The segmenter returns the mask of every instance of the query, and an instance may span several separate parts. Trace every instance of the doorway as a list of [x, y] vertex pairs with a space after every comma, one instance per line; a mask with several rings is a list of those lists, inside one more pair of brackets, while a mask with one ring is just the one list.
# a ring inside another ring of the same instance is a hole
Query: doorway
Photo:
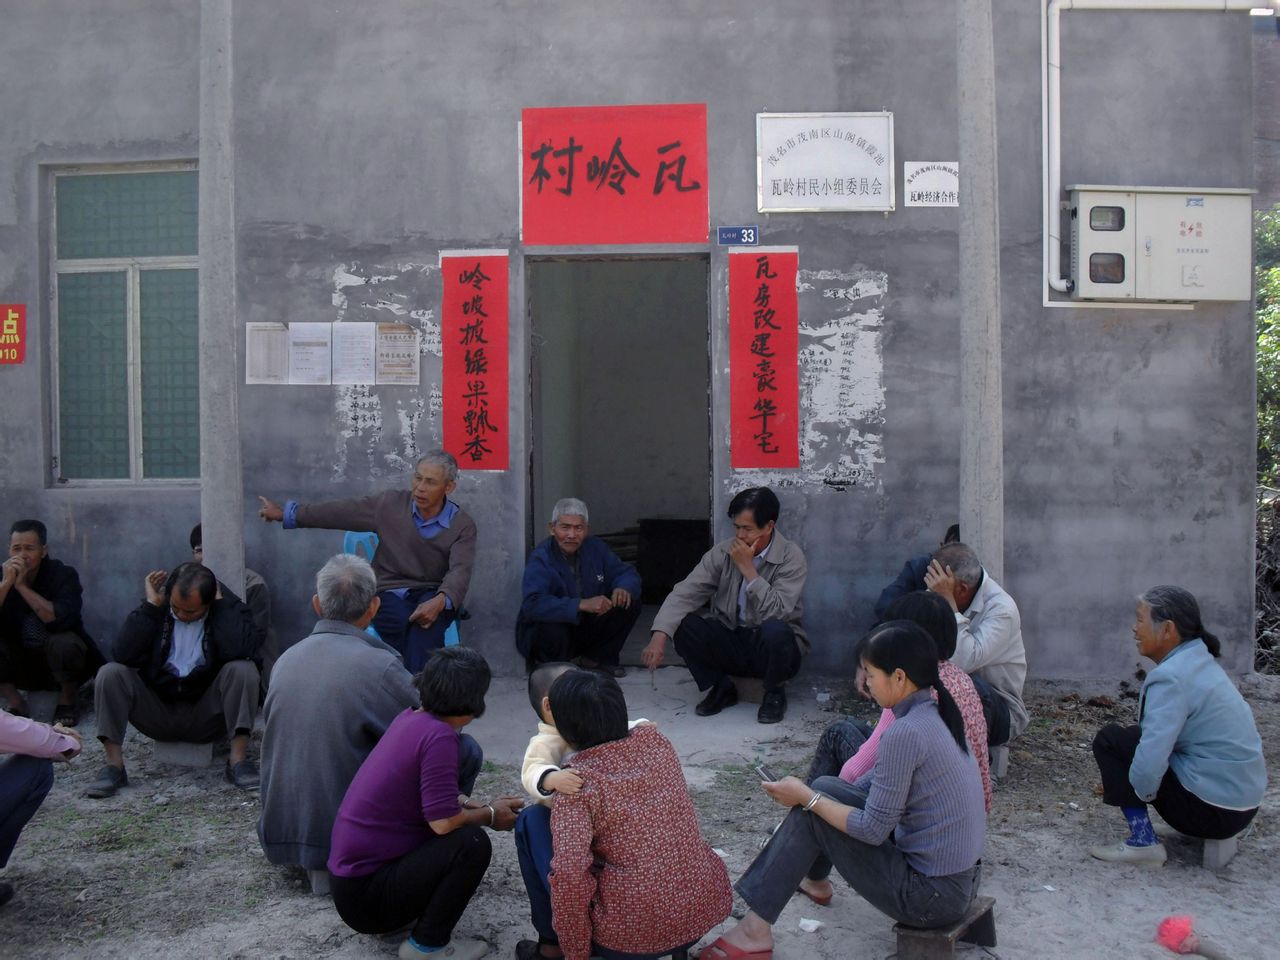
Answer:
[[[529, 307], [531, 418], [530, 511], [529, 547], [541, 540], [556, 500], [575, 496], [588, 504], [591, 533], [606, 539], [617, 554], [640, 570], [646, 606], [659, 604], [671, 587], [689, 572], [710, 543], [711, 477], [710, 448], [708, 258], [696, 256], [679, 258], [528, 260], [526, 275]], [[646, 609], [637, 626], [646, 636], [653, 615]], [[624, 651], [624, 664], [635, 645], [630, 641]]]

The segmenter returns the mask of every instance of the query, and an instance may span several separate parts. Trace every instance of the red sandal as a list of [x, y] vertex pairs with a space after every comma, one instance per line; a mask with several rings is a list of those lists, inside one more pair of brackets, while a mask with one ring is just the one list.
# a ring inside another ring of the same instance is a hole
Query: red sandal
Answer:
[[719, 937], [699, 953], [699, 960], [772, 960], [773, 952], [772, 948], [768, 950], [747, 952], [727, 942], [723, 937]]

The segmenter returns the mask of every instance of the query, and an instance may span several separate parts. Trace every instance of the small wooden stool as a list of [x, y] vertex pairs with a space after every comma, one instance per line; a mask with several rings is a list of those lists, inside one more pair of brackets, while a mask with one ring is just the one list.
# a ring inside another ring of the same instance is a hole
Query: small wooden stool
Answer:
[[897, 960], [940, 960], [954, 956], [957, 940], [985, 947], [996, 947], [996, 935], [993, 910], [995, 899], [990, 897], [980, 896], [975, 898], [973, 903], [964, 916], [949, 927], [932, 929], [920, 929], [897, 924], [893, 927], [897, 937]]

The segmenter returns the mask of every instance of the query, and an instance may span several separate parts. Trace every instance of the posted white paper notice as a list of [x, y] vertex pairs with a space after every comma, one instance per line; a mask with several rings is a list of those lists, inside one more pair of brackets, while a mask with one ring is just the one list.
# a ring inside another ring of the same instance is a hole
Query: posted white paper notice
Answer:
[[288, 338], [289, 352], [289, 384], [303, 384], [327, 385], [331, 382], [332, 334], [333, 324], [316, 322], [294, 322], [289, 324]]
[[289, 352], [288, 329], [284, 324], [271, 322], [247, 322], [245, 336], [246, 384], [287, 384], [289, 380]]
[[332, 383], [341, 385], [370, 384], [375, 383], [375, 347], [378, 324], [366, 322], [341, 322], [332, 325]]
[[408, 324], [377, 323], [376, 366], [376, 384], [420, 386], [420, 366], [419, 333], [417, 328]]

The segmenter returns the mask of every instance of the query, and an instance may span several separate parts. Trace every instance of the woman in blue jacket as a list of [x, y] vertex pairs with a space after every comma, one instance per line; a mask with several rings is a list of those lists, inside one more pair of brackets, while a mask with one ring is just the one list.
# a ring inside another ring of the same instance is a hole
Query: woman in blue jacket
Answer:
[[1102, 777], [1104, 803], [1123, 809], [1131, 835], [1118, 843], [1091, 848], [1090, 855], [1101, 860], [1159, 865], [1166, 861], [1166, 851], [1156, 837], [1146, 809], [1150, 803], [1172, 828], [1186, 835], [1209, 839], [1226, 839], [1244, 830], [1256, 813], [1267, 783], [1261, 742], [1251, 710], [1218, 662], [1220, 643], [1202, 624], [1198, 604], [1190, 592], [1175, 586], [1157, 586], [1139, 597], [1133, 631], [1139, 653], [1157, 663], [1144, 682], [1138, 706], [1138, 725], [1109, 724], [1096, 735], [1092, 748]]

